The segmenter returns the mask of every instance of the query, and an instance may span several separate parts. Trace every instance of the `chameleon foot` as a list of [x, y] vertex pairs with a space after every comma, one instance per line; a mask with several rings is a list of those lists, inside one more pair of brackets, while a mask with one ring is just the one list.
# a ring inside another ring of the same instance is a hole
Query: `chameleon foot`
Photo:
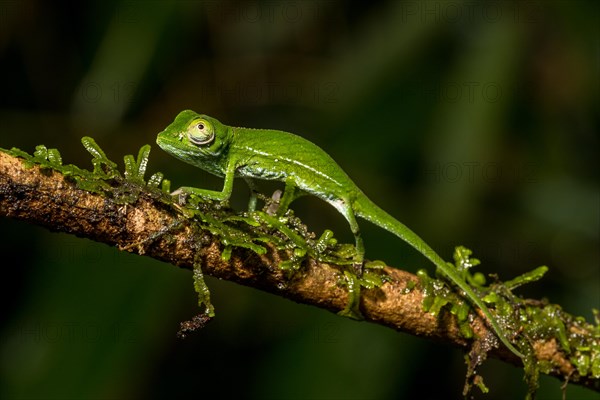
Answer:
[[359, 320], [364, 319], [361, 312], [359, 308], [360, 304], [360, 288], [361, 286], [358, 277], [352, 273], [348, 271], [344, 271], [344, 279], [343, 284], [348, 287], [348, 301], [345, 308], [337, 313], [338, 315], [348, 317], [352, 319]]

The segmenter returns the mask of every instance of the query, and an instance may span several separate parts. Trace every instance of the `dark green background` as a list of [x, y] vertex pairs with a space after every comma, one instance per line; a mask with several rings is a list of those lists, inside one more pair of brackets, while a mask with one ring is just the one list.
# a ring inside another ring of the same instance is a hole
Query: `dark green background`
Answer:
[[[214, 116], [231, 125], [288, 130], [310, 139], [328, 151], [371, 198], [426, 239], [446, 259], [455, 245], [464, 244], [483, 260], [482, 271], [497, 272], [505, 280], [546, 263], [551, 268], [545, 280], [518, 291], [525, 296], [544, 297], [591, 321], [591, 307], [600, 307], [598, 152], [598, 100], [599, 8], [595, 1], [518, 1], [347, 2], [302, 0], [278, 2], [160, 1], [84, 2], [0, 1], [0, 147], [33, 151], [36, 144], [59, 148], [65, 161], [90, 168], [90, 156], [79, 143], [80, 136], [92, 135], [114, 161], [151, 142], [150, 172], [163, 171], [176, 187], [186, 185], [220, 189], [221, 181], [171, 158], [154, 145], [155, 136], [185, 107]], [[175, 340], [178, 323], [197, 313], [190, 272], [146, 258], [123, 253], [106, 246], [3, 218], [0, 222], [3, 278], [0, 356], [0, 397], [10, 399], [255, 398], [310, 398], [319, 399], [460, 398], [465, 370], [462, 352], [374, 325], [346, 320], [329, 313], [226, 282], [209, 279], [218, 318], [186, 341]], [[433, 267], [390, 234], [363, 222], [367, 256], [413, 271]], [[486, 399], [521, 398], [525, 391], [521, 370], [493, 360], [479, 369], [491, 390]], [[299, 200], [293, 208], [317, 234], [330, 227], [344, 240], [352, 239], [344, 219], [330, 206], [309, 198]], [[543, 377], [540, 399], [560, 399], [559, 380]], [[248, 191], [240, 181], [235, 184], [233, 206], [243, 209]], [[569, 386], [568, 399], [595, 399], [593, 392]]]

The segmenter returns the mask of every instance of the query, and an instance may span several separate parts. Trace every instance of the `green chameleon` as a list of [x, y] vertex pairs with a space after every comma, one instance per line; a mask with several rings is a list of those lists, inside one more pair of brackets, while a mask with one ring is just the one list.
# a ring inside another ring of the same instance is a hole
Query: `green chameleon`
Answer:
[[479, 307], [504, 345], [520, 358], [524, 357], [508, 340], [486, 306], [454, 268], [450, 266], [416, 234], [376, 205], [364, 194], [333, 159], [318, 146], [294, 134], [275, 130], [241, 128], [228, 126], [211, 117], [187, 109], [178, 114], [174, 122], [157, 135], [157, 144], [164, 150], [175, 157], [224, 179], [223, 191], [215, 191], [190, 187], [180, 187], [173, 195], [191, 194], [210, 199], [222, 201], [230, 198], [235, 176], [244, 178], [252, 190], [249, 206], [250, 211], [255, 210], [256, 200], [253, 179], [274, 180], [285, 182], [285, 189], [276, 214], [283, 215], [292, 201], [305, 194], [311, 194], [331, 204], [346, 218], [355, 237], [356, 249], [355, 265], [363, 266], [364, 247], [356, 217], [360, 217], [375, 224], [399, 237], [425, 256], [456, 285], [460, 288], [475, 305]]

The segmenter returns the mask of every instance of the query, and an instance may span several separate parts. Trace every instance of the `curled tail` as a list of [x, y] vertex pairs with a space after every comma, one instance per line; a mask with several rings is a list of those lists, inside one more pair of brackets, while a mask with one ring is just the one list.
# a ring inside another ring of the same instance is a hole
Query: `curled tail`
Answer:
[[494, 331], [503, 344], [512, 352], [521, 358], [524, 357], [508, 340], [500, 327], [485, 304], [456, 270], [453, 266], [449, 265], [422, 239], [418, 235], [375, 204], [362, 193], [355, 201], [352, 207], [356, 215], [392, 233], [413, 247], [428, 259], [445, 275], [457, 286], [465, 293], [467, 298], [482, 311]]

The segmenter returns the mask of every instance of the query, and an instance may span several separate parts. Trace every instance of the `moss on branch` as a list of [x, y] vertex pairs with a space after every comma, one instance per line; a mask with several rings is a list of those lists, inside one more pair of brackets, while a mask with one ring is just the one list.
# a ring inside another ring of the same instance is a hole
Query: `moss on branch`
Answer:
[[[180, 267], [191, 269], [201, 263], [203, 273], [276, 294], [294, 301], [337, 312], [347, 309], [349, 296], [347, 284], [342, 284], [347, 265], [344, 249], [327, 233], [317, 240], [301, 223], [292, 217], [283, 226], [269, 220], [268, 214], [241, 215], [218, 205], [196, 203], [193, 209], [181, 207], [168, 196], [169, 184], [157, 173], [145, 182], [144, 177], [150, 146], [143, 146], [137, 158], [125, 156], [125, 174], [121, 175], [92, 140], [84, 140], [84, 145], [94, 156], [94, 171], [88, 171], [72, 166], [64, 166], [57, 151], [39, 146], [33, 157], [17, 150], [0, 152], [0, 215], [26, 221], [49, 229], [88, 238], [127, 251], [155, 258]], [[460, 308], [461, 298], [447, 286], [441, 291], [440, 281], [385, 266], [370, 278], [385, 276], [385, 282], [360, 282], [363, 288], [357, 305], [365, 320], [418, 336], [470, 349], [469, 377], [476, 383], [475, 367], [488, 355], [522, 367], [522, 361], [500, 344], [481, 316], [470, 307]], [[531, 388], [535, 389], [538, 371], [600, 392], [600, 329], [597, 320], [594, 325], [563, 311], [559, 306], [533, 300], [519, 299], [510, 292], [511, 287], [537, 279], [542, 275], [539, 271], [504, 284], [490, 285], [486, 301], [498, 308], [509, 307], [507, 313], [517, 315], [519, 325], [517, 334], [530, 350], [530, 361], [526, 372]], [[474, 259], [462, 253], [455, 257], [456, 266]], [[468, 276], [477, 281], [477, 274]]]

